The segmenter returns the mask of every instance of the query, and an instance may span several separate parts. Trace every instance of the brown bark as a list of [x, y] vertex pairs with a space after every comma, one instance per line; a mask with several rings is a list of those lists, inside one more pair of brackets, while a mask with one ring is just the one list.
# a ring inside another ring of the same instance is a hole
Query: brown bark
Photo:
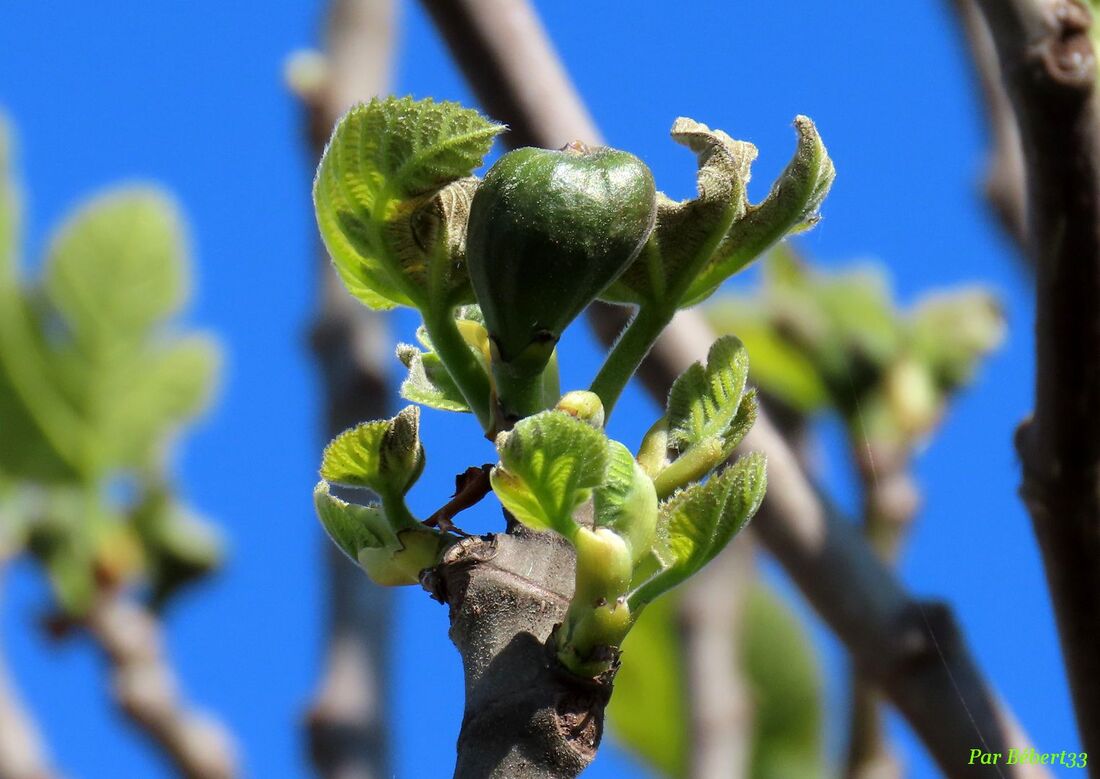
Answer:
[[[1100, 413], [1100, 223], [1100, 127], [1095, 86], [1097, 62], [1089, 36], [1091, 12], [1078, 0], [979, 0], [978, 4], [989, 27], [1001, 65], [1001, 71], [1023, 139], [1029, 221], [1026, 244], [1036, 272], [1036, 398], [1033, 416], [1017, 432], [1017, 447], [1024, 467], [1021, 494], [1031, 515], [1052, 596], [1084, 750], [1095, 754], [1100, 748]], [[1091, 775], [1100, 777], [1100, 769], [1091, 767]]]

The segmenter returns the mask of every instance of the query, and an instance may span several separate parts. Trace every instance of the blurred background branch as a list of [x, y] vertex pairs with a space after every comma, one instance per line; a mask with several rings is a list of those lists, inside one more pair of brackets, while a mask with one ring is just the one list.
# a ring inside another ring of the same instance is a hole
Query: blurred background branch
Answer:
[[[390, 643], [393, 597], [391, 589], [374, 586], [333, 544], [323, 544], [328, 584], [327, 601], [328, 631], [324, 670], [308, 714], [310, 756], [319, 775], [333, 779], [381, 779], [392, 775], [389, 718]], [[331, 0], [324, 21], [324, 52], [299, 55], [290, 62], [288, 77], [304, 106], [311, 161], [317, 161], [338, 119], [354, 104], [384, 92], [389, 81], [397, 23], [397, 4], [392, 0]], [[326, 250], [319, 246], [317, 279], [320, 292], [310, 338], [324, 385], [324, 441], [364, 420], [384, 417], [390, 412], [385, 364], [392, 354], [384, 316], [361, 305], [347, 293], [332, 268]]]
[[138, 603], [119, 593], [104, 593], [86, 616], [88, 632], [103, 651], [111, 668], [111, 691], [117, 707], [164, 752], [180, 775], [188, 779], [231, 779], [239, 775], [233, 743], [221, 725], [190, 708], [182, 699], [177, 676], [165, 654], [160, 626], [156, 617]]
[[1022, 249], [1026, 243], [1027, 227], [1023, 157], [1019, 128], [1001, 77], [998, 55], [987, 24], [978, 7], [976, 0], [949, 0], [962, 29], [986, 110], [987, 125], [992, 146], [984, 179], [985, 196], [1008, 236]]
[[[59, 776], [53, 769], [37, 726], [30, 712], [22, 702], [4, 662], [4, 654], [0, 650], [0, 779], [54, 779]], [[4, 535], [0, 530], [0, 594], [2, 594], [3, 579], [14, 550], [6, 548]]]

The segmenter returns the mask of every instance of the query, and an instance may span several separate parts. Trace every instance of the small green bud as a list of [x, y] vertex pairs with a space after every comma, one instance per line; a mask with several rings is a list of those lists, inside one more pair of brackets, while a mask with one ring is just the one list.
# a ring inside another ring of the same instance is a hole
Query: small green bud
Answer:
[[358, 562], [371, 580], [382, 586], [397, 586], [418, 584], [420, 572], [437, 564], [440, 556], [448, 541], [442, 534], [428, 529], [411, 529], [398, 531], [396, 544], [390, 543], [383, 547], [363, 547], [357, 555]]
[[574, 622], [568, 621], [558, 634], [558, 660], [576, 675], [587, 678], [596, 677], [609, 670], [616, 660], [618, 653], [616, 649], [622, 642], [633, 625], [633, 615], [624, 598], [586, 611]]
[[387, 484], [398, 486], [401, 494], [405, 494], [421, 475], [425, 464], [424, 450], [419, 438], [419, 418], [420, 412], [418, 406], [408, 406], [391, 419], [388, 426], [382, 435], [379, 452], [379, 473]]
[[911, 359], [903, 359], [892, 366], [886, 377], [886, 398], [894, 420], [900, 431], [909, 436], [916, 436], [929, 432], [936, 424], [942, 411], [943, 399], [935, 385], [931, 374], [925, 366]]
[[529, 363], [524, 372], [538, 373], [565, 327], [621, 273], [639, 253], [653, 227], [656, 211], [656, 193], [652, 174], [641, 160], [626, 152], [605, 148], [590, 149], [577, 142], [557, 151], [534, 148], [517, 149], [505, 155], [488, 171], [471, 204], [466, 247], [469, 273], [490, 334], [505, 364], [521, 359]]
[[599, 396], [592, 392], [583, 390], [577, 390], [566, 393], [557, 403], [556, 410], [562, 411], [590, 425], [595, 429], [603, 430], [605, 419], [604, 409]]
[[580, 605], [589, 607], [602, 603], [616, 600], [625, 593], [629, 586], [633, 569], [632, 555], [629, 547], [623, 538], [609, 528], [599, 527], [594, 530], [581, 526], [573, 538], [577, 554], [576, 586], [574, 602]]

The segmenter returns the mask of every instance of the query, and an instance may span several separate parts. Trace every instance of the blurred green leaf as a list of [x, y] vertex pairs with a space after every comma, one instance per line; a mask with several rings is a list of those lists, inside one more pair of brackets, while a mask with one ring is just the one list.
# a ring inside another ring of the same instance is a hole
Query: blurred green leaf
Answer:
[[823, 737], [824, 721], [821, 671], [809, 635], [789, 606], [768, 587], [757, 584], [747, 600], [741, 637], [744, 672], [752, 688], [754, 701], [753, 752], [750, 776], [754, 779], [819, 779], [824, 773]]
[[683, 679], [683, 662], [679, 628], [676, 617], [677, 599], [671, 596], [649, 605], [632, 628], [622, 645], [621, 665], [616, 675], [614, 692], [607, 710], [609, 728], [617, 741], [663, 775], [675, 779], [687, 778], [689, 766], [689, 747], [687, 694]]
[[814, 364], [801, 350], [784, 339], [768, 321], [768, 315], [755, 301], [743, 298], [722, 297], [705, 313], [717, 333], [737, 335], [751, 356], [750, 380], [769, 395], [802, 413], [813, 413], [829, 401], [828, 391]]
[[546, 411], [520, 420], [510, 432], [501, 434], [496, 441], [501, 463], [491, 472], [492, 489], [504, 506], [521, 522], [535, 530], [553, 530], [570, 539], [577, 526], [572, 517], [574, 510], [591, 496], [593, 489], [603, 484], [609, 457], [608, 440], [602, 432], [564, 412]]
[[68, 326], [73, 337], [87, 349], [106, 355], [141, 342], [153, 327], [177, 311], [188, 295], [182, 231], [174, 204], [153, 189], [121, 189], [93, 199], [66, 222], [55, 237], [48, 254], [43, 281], [45, 292]]
[[[749, 779], [820, 779], [825, 773], [823, 746], [823, 699], [821, 673], [807, 631], [784, 601], [765, 585], [758, 584], [750, 591], [738, 637], [741, 642], [742, 669], [752, 694], [752, 750]], [[678, 599], [675, 595], [656, 601], [644, 611], [623, 644], [622, 664], [616, 677], [615, 692], [608, 708], [609, 727], [615, 738], [662, 775], [675, 779], [689, 776], [690, 722], [685, 662], [678, 618]]]

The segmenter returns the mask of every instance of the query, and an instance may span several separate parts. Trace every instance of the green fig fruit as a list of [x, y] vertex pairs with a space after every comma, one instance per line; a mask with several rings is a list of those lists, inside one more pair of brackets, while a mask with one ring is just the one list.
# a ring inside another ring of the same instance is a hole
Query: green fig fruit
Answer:
[[469, 274], [495, 348], [495, 358], [527, 376], [542, 370], [564, 328], [624, 271], [641, 250], [655, 223], [656, 195], [652, 173], [635, 155], [608, 148], [590, 148], [575, 142], [558, 151], [523, 147], [502, 156], [486, 174], [471, 203], [466, 249]]

